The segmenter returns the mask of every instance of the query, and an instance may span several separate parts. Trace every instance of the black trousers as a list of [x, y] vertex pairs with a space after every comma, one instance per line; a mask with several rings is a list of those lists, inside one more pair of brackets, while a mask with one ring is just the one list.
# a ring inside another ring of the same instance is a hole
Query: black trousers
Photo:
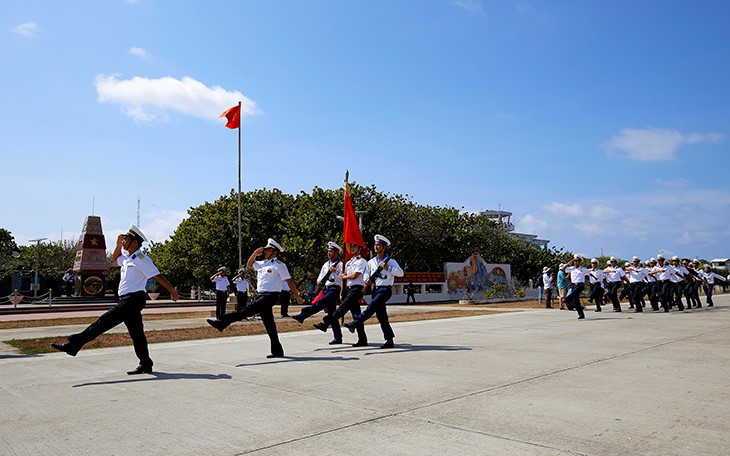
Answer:
[[225, 313], [226, 307], [226, 303], [228, 299], [228, 292], [224, 291], [216, 290], [216, 318], [220, 320]]
[[103, 314], [93, 323], [80, 333], [68, 336], [69, 343], [80, 348], [100, 335], [122, 323], [126, 325], [130, 336], [133, 342], [134, 349], [141, 365], [145, 367], [153, 367], [153, 362], [149, 355], [148, 345], [144, 330], [141, 312], [145, 308], [147, 295], [143, 290], [120, 296], [118, 304]]
[[394, 333], [389, 323], [389, 319], [387, 314], [386, 305], [392, 294], [392, 290], [390, 286], [383, 286], [381, 287], [376, 287], [373, 292], [371, 301], [364, 311], [354, 318], [353, 323], [358, 327], [362, 326], [371, 316], [376, 315], [381, 327], [385, 340], [390, 340], [394, 338]]
[[[339, 326], [339, 319], [345, 316], [349, 310], [354, 318], [361, 313], [360, 301], [363, 297], [363, 287], [358, 285], [348, 287], [347, 291], [339, 307], [330, 315], [325, 316], [323, 322], [327, 325], [336, 324]], [[358, 343], [367, 344], [367, 337], [363, 325], [357, 325], [356, 330], [358, 337]]]
[[279, 293], [278, 303], [280, 304], [280, 316], [284, 317], [288, 316], [288, 308], [290, 303], [291, 293], [289, 290], [284, 290]]
[[643, 302], [644, 286], [644, 282], [632, 282], [629, 286], [629, 298], [636, 311], [642, 311], [643, 307], [645, 307], [645, 303]]
[[621, 285], [621, 281], [617, 281], [615, 282], [608, 282], [607, 287], [606, 294], [610, 300], [613, 305], [614, 310], [621, 311], [620, 301], [618, 297], [618, 291]]
[[595, 303], [597, 312], [601, 310], [601, 304], [603, 301], [604, 290], [603, 286], [601, 282], [598, 282], [591, 284], [591, 292], [590, 297]]
[[237, 305], [236, 306], [236, 311], [242, 311], [245, 306], [246, 306], [248, 299], [248, 293], [246, 292], [242, 292], [238, 291], [236, 294]]
[[219, 319], [227, 326], [236, 321], [240, 321], [255, 314], [259, 314], [270, 339], [271, 350], [271, 354], [278, 356], [283, 356], [284, 352], [278, 337], [278, 334], [273, 314], [273, 306], [276, 305], [279, 299], [279, 292], [260, 292], [253, 301], [245, 306], [242, 310], [224, 315]]
[[[299, 315], [304, 319], [323, 310], [330, 316], [334, 313], [337, 307], [340, 291], [340, 286], [332, 286], [325, 289], [322, 297], [315, 303], [302, 308]], [[333, 334], [335, 339], [341, 342], [342, 340], [342, 334], [338, 319], [332, 319], [330, 323], [332, 327]]]
[[582, 306], [580, 302], [580, 295], [586, 285], [583, 283], [574, 284], [576, 283], [571, 283], [569, 287], [568, 294], [565, 300], [566, 305], [569, 310], [576, 310], [580, 318], [584, 317], [584, 312]]

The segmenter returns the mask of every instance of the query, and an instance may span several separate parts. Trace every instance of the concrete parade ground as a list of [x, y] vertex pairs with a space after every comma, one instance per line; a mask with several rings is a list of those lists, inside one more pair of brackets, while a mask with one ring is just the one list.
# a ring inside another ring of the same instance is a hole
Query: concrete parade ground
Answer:
[[[729, 455], [730, 443], [730, 295], [715, 296], [715, 307], [671, 312], [619, 313], [586, 311], [586, 320], [577, 320], [575, 312], [535, 309], [490, 315], [394, 324], [396, 349], [381, 350], [382, 334], [378, 326], [367, 326], [370, 347], [328, 346], [331, 335], [315, 330], [281, 334], [286, 358], [266, 359], [270, 346], [265, 335], [155, 344], [149, 347], [156, 369], [152, 375], [126, 376], [126, 371], [138, 365], [131, 346], [81, 351], [74, 359], [63, 353], [29, 356], [7, 353], [0, 355], [0, 455], [450, 455]], [[354, 343], [354, 336], [345, 330], [345, 342]]]

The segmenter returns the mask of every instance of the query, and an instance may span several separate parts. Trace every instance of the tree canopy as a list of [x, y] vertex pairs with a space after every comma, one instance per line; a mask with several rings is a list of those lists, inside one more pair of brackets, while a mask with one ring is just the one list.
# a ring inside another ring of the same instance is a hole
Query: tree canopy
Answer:
[[[363, 212], [363, 236], [369, 244], [376, 233], [385, 234], [393, 243], [394, 255], [405, 270], [415, 272], [442, 271], [445, 262], [459, 262], [473, 254], [479, 254], [489, 263], [511, 263], [513, 277], [523, 282], [534, 277], [545, 265], [555, 267], [571, 255], [555, 249], [545, 250], [512, 237], [500, 226], [481, 215], [461, 212], [455, 208], [418, 205], [409, 196], [385, 194], [374, 187], [351, 184], [351, 195], [355, 209]], [[302, 192], [296, 195], [285, 194], [278, 190], [257, 190], [241, 194], [242, 245], [244, 264], [253, 250], [265, 244], [269, 236], [277, 241], [286, 249], [282, 256], [296, 281], [308, 280], [317, 274], [321, 265], [326, 259], [327, 241], [342, 242], [342, 221], [337, 218], [343, 214], [344, 189], [328, 190], [315, 187], [310, 193]], [[233, 270], [238, 267], [237, 194], [232, 191], [213, 202], [190, 208], [187, 216], [168, 241], [152, 244], [150, 254], [162, 272], [177, 286], [208, 285], [208, 277], [221, 265]]]

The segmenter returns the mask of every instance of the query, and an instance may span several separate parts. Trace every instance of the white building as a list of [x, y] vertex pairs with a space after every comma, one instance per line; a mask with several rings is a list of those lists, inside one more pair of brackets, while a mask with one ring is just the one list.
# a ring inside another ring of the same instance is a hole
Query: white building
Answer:
[[712, 267], [715, 268], [722, 268], [728, 270], [730, 270], [730, 258], [717, 258], [719, 259], [714, 259], [710, 262]]
[[506, 231], [512, 236], [523, 241], [547, 250], [548, 246], [549, 240], [538, 238], [537, 235], [513, 232], [515, 228], [510, 219], [513, 214], [511, 212], [499, 210], [486, 210], [479, 213], [482, 215], [493, 221], [499, 225], [503, 226]]

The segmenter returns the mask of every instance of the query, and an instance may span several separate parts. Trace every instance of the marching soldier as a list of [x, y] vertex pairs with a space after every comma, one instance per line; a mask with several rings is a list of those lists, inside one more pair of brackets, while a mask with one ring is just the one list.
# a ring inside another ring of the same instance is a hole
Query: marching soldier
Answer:
[[[341, 278], [347, 286], [347, 290], [342, 293], [341, 304], [333, 314], [324, 317], [323, 322], [313, 325], [322, 331], [326, 331], [329, 325], [336, 325], [338, 320], [344, 316], [348, 311], [352, 313], [353, 319], [361, 312], [360, 302], [363, 297], [363, 290], [365, 286], [364, 274], [366, 271], [367, 261], [360, 256], [363, 246], [352, 244], [351, 249], [353, 256], [346, 264]], [[352, 347], [359, 347], [368, 345], [367, 337], [363, 325], [356, 326], [358, 340]]]
[[[247, 268], [254, 269], [257, 273], [257, 297], [241, 311], [224, 315], [219, 320], [208, 319], [207, 322], [212, 326], [222, 332], [226, 328], [232, 323], [259, 313], [270, 340], [271, 352], [266, 358], [278, 358], [284, 356], [283, 348], [279, 340], [272, 308], [277, 303], [282, 287], [282, 283], [286, 282], [295, 293], [295, 298], [299, 304], [303, 303], [295, 283], [292, 279], [285, 264], [278, 259], [278, 254], [284, 250], [277, 242], [269, 238], [266, 246], [257, 248], [248, 259]], [[263, 260], [256, 261], [256, 258], [263, 254]]]
[[149, 355], [148, 345], [144, 330], [141, 312], [145, 306], [147, 296], [145, 288], [148, 279], [153, 278], [162, 286], [169, 291], [171, 299], [176, 302], [179, 298], [179, 294], [168, 280], [161, 274], [149, 257], [140, 252], [141, 243], [148, 241], [142, 232], [133, 224], [127, 232], [118, 236], [116, 246], [111, 259], [121, 267], [121, 273], [118, 291], [119, 301], [117, 305], [105, 313], [96, 321], [80, 333], [68, 336], [68, 342], [63, 344], [51, 343], [52, 347], [73, 356], [86, 344], [105, 332], [123, 322], [126, 325], [140, 364], [133, 370], [126, 373], [132, 375], [152, 372], [153, 362]]
[[[320, 273], [317, 279], [317, 291], [321, 290], [323, 294], [318, 300], [310, 305], [302, 308], [299, 314], [292, 316], [292, 318], [302, 324], [306, 318], [322, 310], [326, 311], [329, 317], [335, 312], [341, 292], [343, 280], [342, 277], [343, 266], [340, 260], [341, 247], [334, 242], [329, 242], [327, 251], [328, 259], [321, 268]], [[333, 345], [342, 344], [342, 333], [338, 321], [335, 319], [330, 321], [332, 328], [334, 339], [328, 344]], [[314, 324], [317, 328], [326, 331], [326, 325], [323, 329], [319, 324]]]
[[[687, 289], [687, 293], [690, 304], [697, 308], [701, 308], [702, 306], [699, 297], [699, 289], [703, 284], [699, 269], [699, 260], [694, 258], [692, 262], [687, 262], [687, 267], [691, 279]], [[688, 308], [692, 308], [689, 305]]]
[[604, 275], [602, 270], [598, 269], [598, 260], [594, 257], [591, 261], [591, 269], [588, 270], [589, 274], [589, 279], [591, 286], [591, 291], [589, 299], [589, 302], [594, 301], [596, 307], [595, 312], [601, 312], [602, 310], [601, 305], [603, 301], [604, 289], [604, 282], [603, 284]]
[[560, 268], [570, 277], [570, 285], [565, 302], [568, 310], [576, 310], [578, 314], [578, 319], [584, 319], [585, 317], [583, 307], [580, 301], [580, 295], [585, 286], [585, 281], [588, 271], [585, 267], [581, 266], [582, 261], [582, 257], [577, 254], [574, 258]]
[[725, 278], [713, 272], [709, 264], [705, 264], [703, 270], [700, 274], [704, 281], [704, 290], [706, 297], [706, 302], [709, 308], [714, 306], [712, 299], [712, 296], [714, 287], [715, 279], [719, 279], [719, 280], [724, 282]]
[[632, 265], [627, 268], [629, 284], [629, 297], [635, 310], [633, 311], [639, 313], [643, 312], [644, 303], [643, 302], [644, 286], [645, 282], [644, 279], [648, 276], [648, 272], [645, 268], [641, 267], [641, 262], [638, 257], [634, 256], [632, 260]]
[[216, 293], [216, 318], [220, 319], [225, 313], [226, 304], [229, 296], [228, 290], [230, 286], [230, 282], [226, 274], [226, 270], [225, 266], [221, 266], [214, 275], [210, 277], [211, 282], [215, 283]]
[[628, 283], [624, 270], [618, 266], [616, 257], [610, 257], [609, 262], [609, 266], [602, 271], [606, 274], [606, 279], [608, 283], [606, 294], [612, 303], [613, 304], [614, 312], [622, 312], [618, 296], [618, 292], [623, 280]]
[[245, 268], [240, 268], [237, 273], [233, 280], [236, 287], [236, 299], [237, 303], [236, 307], [236, 311], [241, 311], [245, 306], [248, 300], [248, 294], [249, 284], [248, 280], [244, 277]]
[[386, 253], [391, 243], [385, 236], [376, 234], [374, 249], [376, 256], [368, 260], [365, 274], [366, 286], [374, 286], [371, 302], [363, 312], [354, 318], [353, 322], [344, 324], [351, 332], [355, 332], [358, 327], [363, 325], [374, 313], [377, 317], [384, 335], [385, 342], [380, 348], [386, 349], [394, 347], [394, 333], [389, 323], [386, 307], [388, 301], [392, 295], [392, 288], [395, 277], [402, 277], [404, 272], [396, 261]]

